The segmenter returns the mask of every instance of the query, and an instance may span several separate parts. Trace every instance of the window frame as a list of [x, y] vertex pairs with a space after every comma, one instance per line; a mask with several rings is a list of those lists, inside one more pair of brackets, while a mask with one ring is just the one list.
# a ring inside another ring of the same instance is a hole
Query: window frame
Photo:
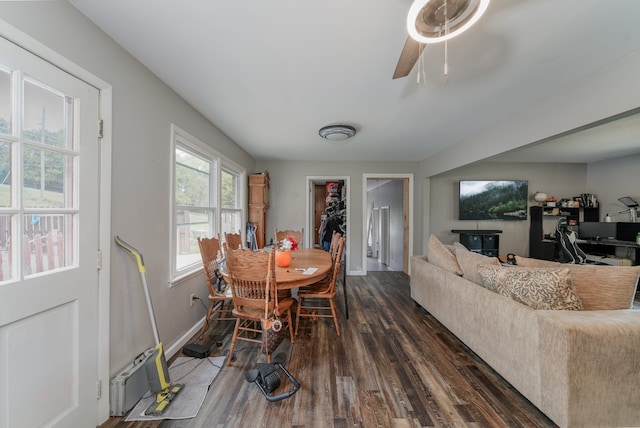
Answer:
[[[244, 208], [246, 205], [246, 197], [248, 191], [246, 188], [246, 172], [237, 165], [226, 160], [223, 160], [220, 169], [220, 181], [221, 185], [219, 195], [220, 193], [220, 223], [219, 221], [221, 238], [222, 238], [222, 229], [223, 225], [222, 218], [226, 213], [236, 214], [240, 213], [240, 226], [241, 234], [243, 234], [242, 225], [246, 223], [244, 215]], [[235, 188], [236, 190], [236, 197], [235, 197], [238, 206], [235, 208], [227, 208], [222, 205], [222, 173], [226, 172], [236, 177], [237, 181]], [[234, 233], [237, 231], [232, 231], [230, 232]]]
[[[184, 150], [207, 160], [211, 166], [209, 182], [210, 190], [208, 207], [190, 207], [211, 212], [207, 236], [215, 236], [221, 233], [223, 212], [240, 212], [241, 224], [246, 222], [246, 211], [247, 191], [246, 186], [247, 174], [245, 168], [229, 159], [195, 137], [174, 124], [171, 124], [171, 149], [170, 162], [171, 178], [170, 201], [171, 206], [170, 221], [170, 275], [169, 284], [171, 288], [180, 282], [197, 274], [203, 269], [200, 259], [183, 267], [178, 268], [177, 263], [178, 256], [177, 251], [177, 214], [184, 206], [176, 204], [176, 149]], [[222, 209], [222, 180], [221, 175], [223, 169], [236, 174], [238, 181], [238, 195], [240, 207], [235, 209]]]

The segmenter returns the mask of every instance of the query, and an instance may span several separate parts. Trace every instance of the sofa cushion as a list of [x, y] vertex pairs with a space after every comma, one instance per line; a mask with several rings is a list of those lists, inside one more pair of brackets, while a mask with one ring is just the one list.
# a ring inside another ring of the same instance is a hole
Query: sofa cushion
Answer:
[[462, 276], [463, 272], [458, 263], [455, 255], [431, 233], [428, 243], [427, 254], [429, 262], [439, 267], [457, 275]]
[[499, 266], [500, 264], [498, 258], [485, 256], [481, 254], [470, 251], [463, 245], [455, 241], [454, 246], [456, 250], [455, 255], [458, 264], [462, 270], [462, 277], [479, 285], [483, 284], [482, 279], [478, 272], [478, 265], [492, 265]]
[[571, 283], [569, 269], [563, 268], [535, 268], [482, 266], [477, 267], [486, 288], [513, 299], [534, 309], [551, 310], [582, 310], [582, 303]]
[[627, 309], [632, 307], [640, 271], [640, 266], [610, 266], [586, 264], [563, 264], [555, 262], [522, 257], [518, 256], [516, 260], [518, 266], [529, 267], [537, 267], [568, 268], [571, 276], [571, 282], [582, 303], [584, 310], [604, 310]]

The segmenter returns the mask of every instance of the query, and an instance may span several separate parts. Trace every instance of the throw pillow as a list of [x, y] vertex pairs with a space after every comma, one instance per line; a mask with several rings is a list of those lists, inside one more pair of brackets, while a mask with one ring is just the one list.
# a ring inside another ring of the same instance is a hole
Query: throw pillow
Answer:
[[482, 284], [482, 279], [478, 273], [478, 265], [492, 265], [499, 266], [499, 260], [495, 257], [490, 257], [470, 251], [463, 245], [458, 242], [453, 244], [456, 249], [455, 253], [458, 264], [462, 270], [462, 277], [481, 286]]
[[556, 269], [550, 268], [531, 268], [513, 267], [509, 268], [486, 266], [480, 266], [479, 271], [488, 289], [495, 288], [497, 293], [510, 297], [514, 300], [535, 309], [548, 310], [582, 310], [583, 306], [580, 298], [572, 285], [569, 270], [565, 268]]
[[640, 266], [610, 266], [586, 264], [567, 264], [522, 257], [517, 257], [518, 266], [533, 267], [567, 268], [570, 272], [572, 285], [582, 302], [584, 310], [605, 310], [628, 309], [632, 307], [640, 273]]
[[507, 276], [509, 273], [507, 268], [498, 269], [496, 266], [490, 265], [478, 265], [477, 267], [478, 273], [481, 279], [481, 285], [489, 290], [507, 297], [511, 297], [511, 291], [506, 287], [507, 281]]
[[457, 275], [461, 277], [463, 273], [458, 263], [455, 255], [431, 233], [428, 243], [427, 254], [429, 262], [439, 267]]

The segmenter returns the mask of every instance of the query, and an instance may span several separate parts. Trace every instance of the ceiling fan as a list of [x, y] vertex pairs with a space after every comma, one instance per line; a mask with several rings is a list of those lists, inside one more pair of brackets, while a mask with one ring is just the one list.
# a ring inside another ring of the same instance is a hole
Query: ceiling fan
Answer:
[[407, 17], [407, 28], [409, 35], [406, 41], [394, 72], [393, 79], [407, 76], [410, 72], [420, 56], [426, 44], [445, 42], [470, 28], [482, 15], [486, 10], [490, 0], [414, 0]]

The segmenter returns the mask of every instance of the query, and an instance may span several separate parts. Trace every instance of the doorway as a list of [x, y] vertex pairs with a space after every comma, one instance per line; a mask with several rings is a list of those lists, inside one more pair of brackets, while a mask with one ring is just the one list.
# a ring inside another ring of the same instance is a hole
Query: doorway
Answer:
[[408, 268], [412, 245], [412, 222], [411, 215], [413, 203], [413, 178], [411, 174], [364, 174], [363, 179], [363, 188], [366, 189], [363, 199], [364, 214], [363, 229], [363, 264], [367, 271], [402, 271], [409, 273]]
[[347, 238], [344, 251], [346, 263], [345, 270], [349, 272], [350, 255], [348, 250], [350, 229], [350, 176], [307, 176], [306, 180], [307, 190], [307, 210], [304, 241], [306, 247], [315, 248], [324, 248], [321, 234], [329, 216], [337, 216], [339, 219], [341, 231]]

